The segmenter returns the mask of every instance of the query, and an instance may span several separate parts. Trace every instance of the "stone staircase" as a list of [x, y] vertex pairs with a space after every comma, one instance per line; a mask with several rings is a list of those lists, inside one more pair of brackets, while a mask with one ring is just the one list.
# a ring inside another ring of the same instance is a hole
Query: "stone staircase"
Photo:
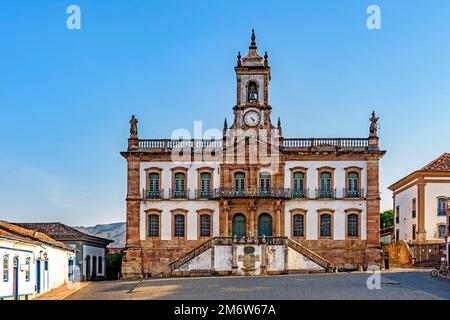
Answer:
[[[236, 244], [250, 243], [257, 243], [269, 245], [284, 245], [296, 251], [321, 267], [327, 272], [332, 272], [332, 266], [330, 262], [319, 255], [308, 249], [297, 242], [287, 237], [264, 237], [244, 238], [238, 239], [231, 237], [214, 237], [204, 242], [181, 257], [169, 263], [165, 270], [154, 277], [170, 277], [174, 275], [175, 271], [180, 269], [181, 267], [208, 250], [212, 248], [216, 245], [227, 245], [232, 246]], [[204, 275], [206, 275], [208, 270], [201, 270]], [[212, 274], [211, 269], [208, 274]]]
[[325, 269], [328, 273], [332, 271], [332, 266], [330, 262], [319, 255], [308, 249], [297, 242], [293, 240], [286, 237], [286, 244], [290, 247], [309, 259]]

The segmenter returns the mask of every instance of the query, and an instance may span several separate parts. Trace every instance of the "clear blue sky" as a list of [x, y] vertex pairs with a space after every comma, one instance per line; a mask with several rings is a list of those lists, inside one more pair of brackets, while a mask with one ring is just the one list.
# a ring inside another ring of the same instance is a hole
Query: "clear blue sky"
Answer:
[[[194, 120], [203, 120], [205, 128], [222, 128], [224, 116], [231, 121], [235, 95], [234, 65], [237, 51], [247, 52], [251, 28], [255, 28], [259, 49], [268, 51], [272, 72], [270, 98], [274, 119], [281, 116], [285, 137], [368, 137], [370, 111], [374, 109], [380, 114], [380, 145], [388, 151], [381, 163], [382, 209], [391, 208], [391, 194], [385, 187], [450, 149], [450, 3], [446, 0], [416, 1], [405, 0], [387, 1], [372, 0], [318, 1], [185, 1], [40, 0], [36, 1], [11, 1], [1, 4], [0, 16], [0, 218], [13, 221], [60, 221], [73, 225], [91, 225], [125, 220], [126, 162], [118, 153], [126, 148], [131, 113], [139, 118], [140, 137], [153, 138], [170, 137], [172, 130], [178, 128], [192, 129]], [[81, 7], [83, 29], [71, 31], [66, 28], [66, 7], [74, 3]], [[366, 10], [369, 4], [378, 4], [382, 11], [382, 30], [369, 31], [366, 27]]]

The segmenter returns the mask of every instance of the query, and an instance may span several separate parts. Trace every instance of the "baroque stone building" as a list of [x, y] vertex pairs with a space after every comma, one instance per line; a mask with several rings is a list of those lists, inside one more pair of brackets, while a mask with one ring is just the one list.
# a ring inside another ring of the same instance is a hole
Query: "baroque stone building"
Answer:
[[253, 31], [248, 54], [244, 57], [238, 56], [235, 69], [237, 82], [236, 104], [233, 108], [234, 120], [230, 127], [225, 119], [222, 137], [212, 139], [139, 139], [136, 117], [132, 116], [128, 150], [121, 153], [128, 161], [127, 224], [126, 248], [122, 270], [124, 277], [140, 277], [147, 274], [177, 273], [201, 271], [218, 274], [247, 274], [255, 271], [262, 274], [297, 271], [329, 270], [334, 267], [350, 269], [381, 263], [379, 232], [380, 195], [379, 190], [379, 161], [385, 153], [379, 146], [376, 114], [372, 113], [369, 138], [284, 138], [280, 118], [274, 126], [271, 116], [272, 108], [269, 102], [269, 84], [271, 80], [271, 70], [267, 52], [260, 57]]

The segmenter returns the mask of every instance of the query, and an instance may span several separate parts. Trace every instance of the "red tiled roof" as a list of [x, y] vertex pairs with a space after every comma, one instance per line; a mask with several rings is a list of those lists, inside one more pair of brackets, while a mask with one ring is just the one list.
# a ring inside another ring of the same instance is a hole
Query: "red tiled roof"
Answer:
[[439, 157], [431, 162], [421, 169], [418, 171], [425, 172], [450, 172], [450, 153], [444, 153]]
[[75, 239], [88, 237], [91, 239], [97, 239], [98, 241], [102, 241], [110, 243], [114, 241], [112, 240], [103, 238], [95, 236], [90, 235], [82, 232], [76, 229], [63, 224], [59, 222], [51, 222], [49, 223], [16, 223], [16, 225], [29, 229], [45, 233], [57, 239], [62, 240], [70, 238], [71, 239]]
[[64, 249], [73, 250], [69, 247], [68, 247], [63, 243], [56, 240], [44, 233], [33, 230], [27, 229], [14, 224], [9, 223], [4, 221], [0, 221], [0, 236], [8, 237], [20, 240], [34, 243], [39, 244], [37, 243], [42, 243], [64, 248]]

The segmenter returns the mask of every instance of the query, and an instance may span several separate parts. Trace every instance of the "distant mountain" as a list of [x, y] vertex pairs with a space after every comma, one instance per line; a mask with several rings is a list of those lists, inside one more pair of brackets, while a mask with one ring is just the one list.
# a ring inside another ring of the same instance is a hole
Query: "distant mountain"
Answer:
[[90, 227], [76, 226], [75, 229], [93, 236], [115, 240], [107, 247], [125, 247], [126, 239], [126, 224], [123, 222], [118, 222], [120, 223], [101, 224]]

